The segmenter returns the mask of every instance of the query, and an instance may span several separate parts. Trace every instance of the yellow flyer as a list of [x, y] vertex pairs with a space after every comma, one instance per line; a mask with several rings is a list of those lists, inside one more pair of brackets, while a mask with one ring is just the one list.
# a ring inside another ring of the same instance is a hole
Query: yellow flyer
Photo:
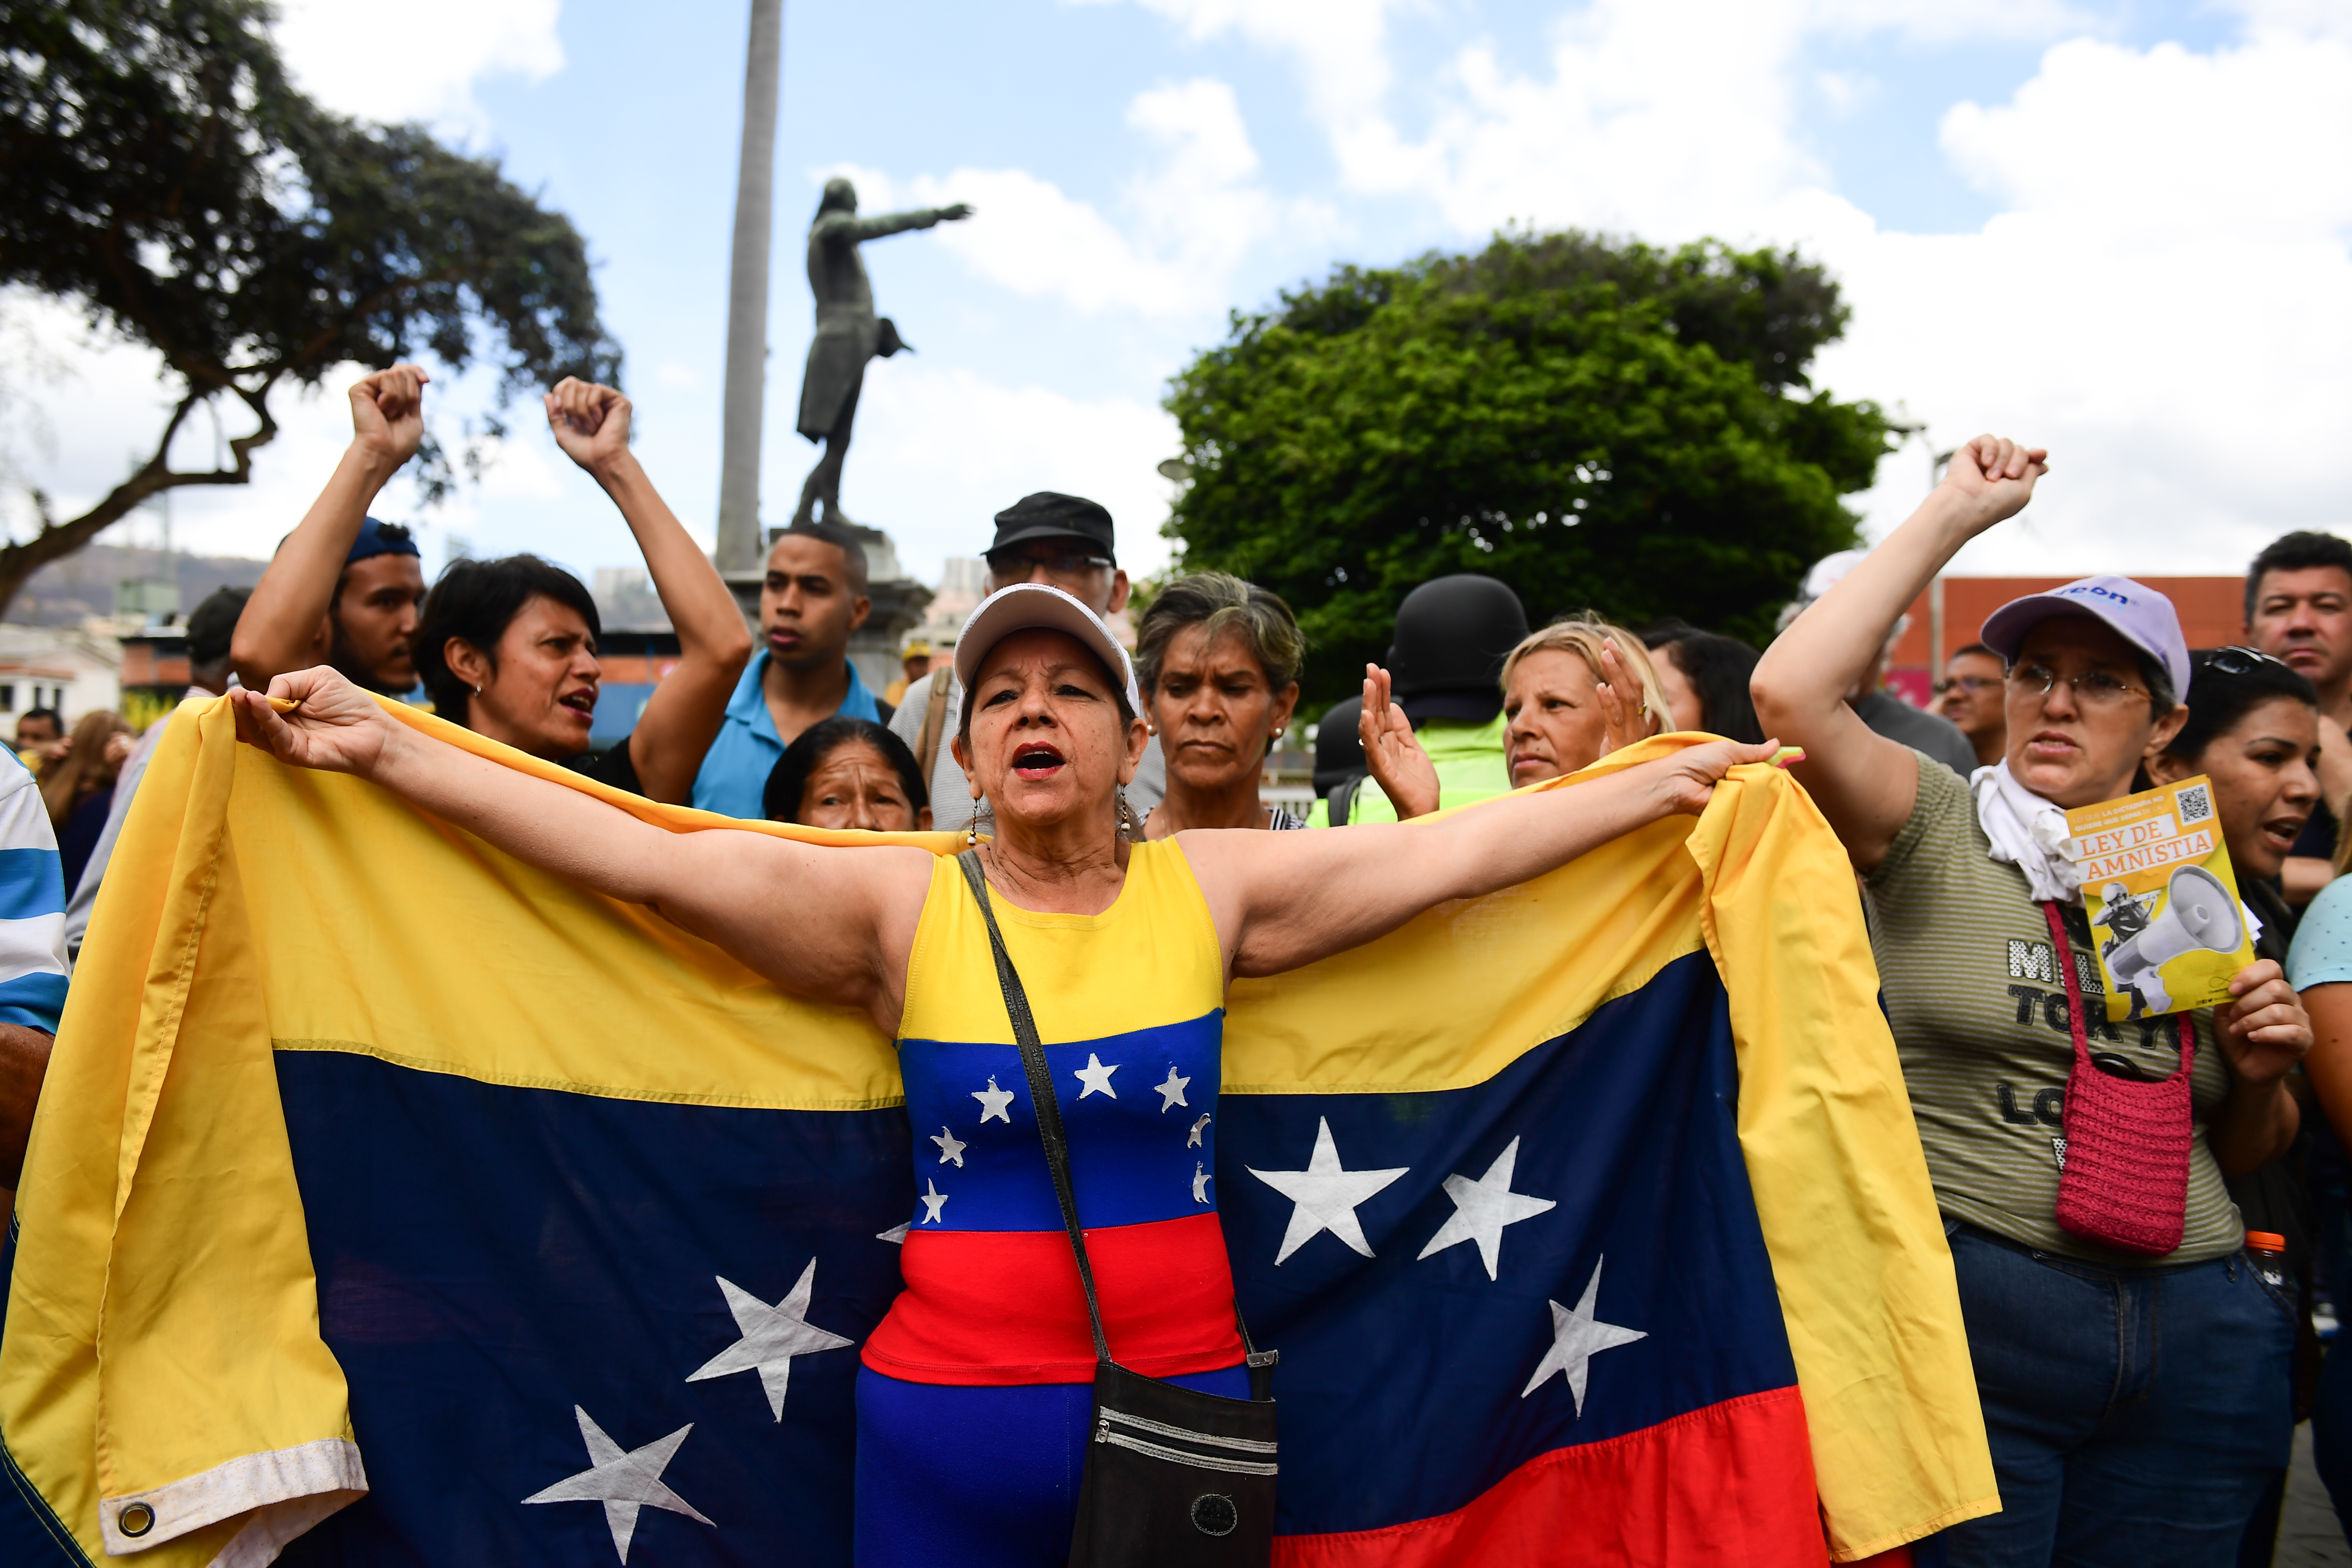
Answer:
[[2223, 1005], [2229, 1001], [2228, 981], [2254, 960], [2252, 939], [2212, 801], [2210, 780], [2204, 775], [2065, 813], [2105, 986], [2110, 1021]]

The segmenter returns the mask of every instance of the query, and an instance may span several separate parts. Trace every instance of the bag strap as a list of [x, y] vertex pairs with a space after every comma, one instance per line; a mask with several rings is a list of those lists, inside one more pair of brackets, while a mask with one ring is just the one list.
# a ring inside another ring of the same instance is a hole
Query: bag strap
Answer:
[[1050, 1073], [1024, 989], [1003, 942], [976, 850], [967, 850], [955, 858], [982, 912], [1005, 1005], [1021, 1053], [1057, 1200], [1074, 1253], [1086, 1300], [1098, 1363], [1112, 1361], [1103, 1324], [1096, 1283], [1075, 1204], [1065, 1132]]
[[[982, 912], [1007, 1012], [1022, 1056], [1055, 1192], [1085, 1292], [1098, 1362], [1112, 1362], [1101, 1316], [1097, 1288], [1076, 1208], [1065, 1135], [1056, 1098], [1025, 992], [1003, 942], [976, 849], [962, 852], [955, 858]], [[1253, 1399], [1262, 1402], [1272, 1399], [1271, 1373], [1279, 1358], [1279, 1351], [1256, 1349], [1236, 1302], [1234, 1315], [1244, 1348]]]
[[[2067, 998], [2069, 1021], [2077, 1065], [2082, 1070], [2095, 1070], [2089, 1058], [2086, 1025], [2071, 942], [2066, 932], [2059, 905], [2055, 900], [2043, 900], [2043, 906], [2053, 937], [2055, 960], [2059, 966]], [[2193, 1026], [2188, 1010], [2174, 1015], [2178, 1020], [2182, 1071], [2193, 1069]]]
[[916, 752], [919, 763], [919, 774], [927, 791], [930, 789], [941, 742], [948, 703], [945, 687], [953, 680], [952, 667], [943, 667], [929, 677], [924, 721], [919, 730]]

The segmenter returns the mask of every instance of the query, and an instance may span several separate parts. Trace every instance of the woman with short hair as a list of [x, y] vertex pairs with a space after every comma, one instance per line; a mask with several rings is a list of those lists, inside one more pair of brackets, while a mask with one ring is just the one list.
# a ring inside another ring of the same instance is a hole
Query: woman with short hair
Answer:
[[991, 939], [991, 910], [1049, 1061], [1080, 1210], [1100, 1203], [1085, 1232], [1110, 1354], [1135, 1372], [1236, 1399], [1248, 1386], [1213, 1180], [1224, 996], [1234, 978], [1280, 973], [1372, 940], [1439, 903], [1513, 886], [1668, 815], [1700, 811], [1729, 767], [1769, 760], [1769, 750], [1716, 742], [1564, 789], [1500, 799], [1429, 825], [1281, 835], [1197, 828], [1155, 841], [1129, 837], [1120, 798], [1149, 740], [1127, 655], [1093, 611], [1058, 588], [1024, 583], [995, 592], [969, 618], [954, 657], [967, 699], [951, 752], [996, 831], [960, 858], [910, 846], [835, 847], [761, 831], [672, 832], [575, 790], [457, 750], [393, 719], [329, 669], [278, 677], [268, 694], [233, 693], [240, 735], [289, 763], [353, 773], [528, 862], [655, 910], [800, 997], [862, 1012], [898, 1046], [921, 1195], [900, 1257], [905, 1288], [861, 1350], [856, 1549], [861, 1564], [1065, 1562], [1086, 1447], [1097, 1350], [1055, 1200]]
[[838, 714], [803, 730], [778, 761], [763, 788], [763, 814], [768, 820], [829, 828], [889, 832], [929, 830], [933, 819], [916, 758], [903, 741], [881, 724], [862, 718]]
[[1306, 642], [1286, 604], [1276, 595], [1225, 573], [1197, 573], [1177, 579], [1159, 591], [1139, 626], [1135, 662], [1148, 727], [1158, 737], [1167, 769], [1167, 793], [1144, 821], [1144, 837], [1157, 840], [1187, 829], [1214, 827], [1300, 829], [1305, 819], [1260, 800], [1265, 758], [1293, 720]]
[[[1968, 542], [2022, 509], [2045, 468], [2046, 453], [1982, 436], [1953, 455], [1945, 479], [1910, 519], [1817, 600], [1764, 653], [1751, 688], [1766, 729], [1803, 748], [1795, 770], [1863, 877], [1882, 993], [1937, 1199], [1945, 1217], [2003, 1511], [1956, 1526], [1944, 1536], [1955, 1564], [2158, 1563], [2219, 1568], [2235, 1562], [2245, 1524], [2288, 1453], [2292, 1412], [2284, 1393], [2294, 1334], [2294, 1306], [2260, 1279], [2223, 1179], [2275, 1159], [2300, 1121], [2283, 1079], [2311, 1046], [2311, 1024], [2274, 962], [2257, 961], [2229, 983], [2231, 1005], [2110, 1023], [2064, 813], [2129, 795], [2189, 722], [2189, 659], [2169, 600], [2120, 577], [2087, 579], [2012, 601], [1985, 621], [1981, 639], [2007, 660], [2007, 753], [1971, 780], [1870, 730], [1845, 700], [1877, 658], [1895, 620]], [[2189, 1129], [2185, 1144], [2100, 1140], [2087, 1162], [2070, 1131], [2084, 1102], [2097, 1108], [2126, 1095], [2158, 1106]], [[2168, 1210], [2181, 1215], [2170, 1247], [2127, 1220]], [[2105, 1085], [2130, 1078], [2152, 1087], [2146, 1096]]]

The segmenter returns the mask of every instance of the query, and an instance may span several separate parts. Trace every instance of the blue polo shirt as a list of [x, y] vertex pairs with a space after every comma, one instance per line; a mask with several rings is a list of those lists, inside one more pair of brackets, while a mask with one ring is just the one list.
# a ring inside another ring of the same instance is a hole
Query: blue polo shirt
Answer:
[[[762, 681], [770, 654], [762, 651], [749, 663], [730, 700], [720, 730], [709, 749], [695, 782], [691, 801], [693, 807], [757, 820], [763, 816], [764, 784], [785, 750], [764, 699]], [[847, 667], [849, 686], [837, 713], [878, 721], [880, 709], [852, 662]]]

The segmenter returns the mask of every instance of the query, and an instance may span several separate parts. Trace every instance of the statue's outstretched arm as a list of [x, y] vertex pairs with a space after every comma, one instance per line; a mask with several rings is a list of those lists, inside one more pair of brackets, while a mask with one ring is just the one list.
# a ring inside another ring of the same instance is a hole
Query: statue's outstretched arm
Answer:
[[865, 216], [835, 213], [818, 220], [814, 227], [815, 237], [827, 241], [839, 240], [856, 244], [913, 229], [929, 228], [942, 221], [958, 221], [971, 215], [972, 207], [961, 203], [943, 207], [913, 209], [905, 212]]

